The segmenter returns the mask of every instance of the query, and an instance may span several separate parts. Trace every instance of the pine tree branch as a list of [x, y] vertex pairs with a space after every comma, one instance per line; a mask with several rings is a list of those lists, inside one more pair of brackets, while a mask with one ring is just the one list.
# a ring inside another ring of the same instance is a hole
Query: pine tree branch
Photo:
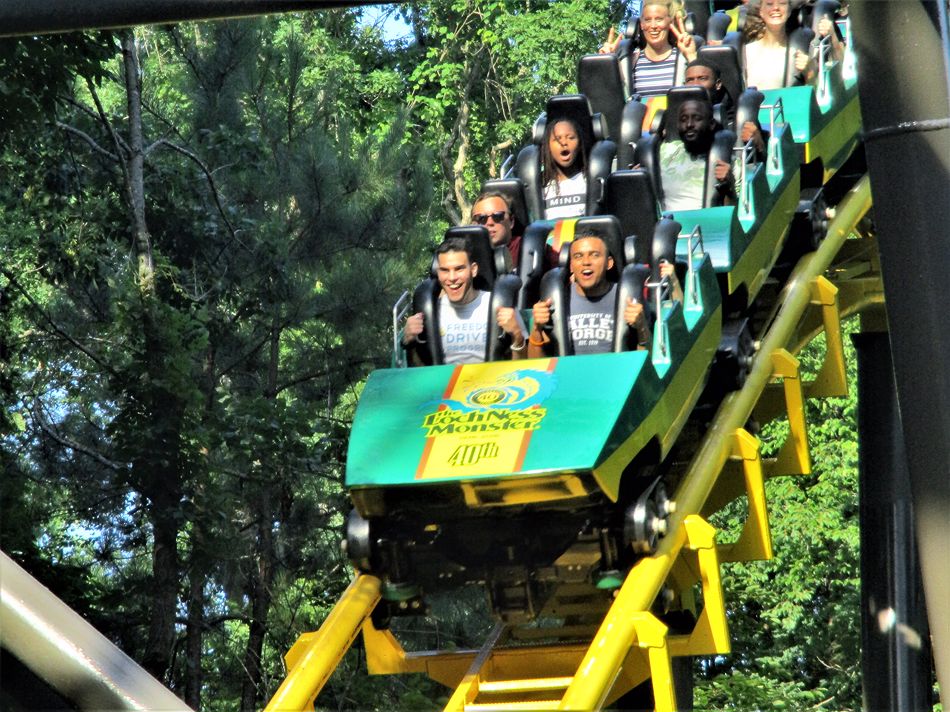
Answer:
[[338, 368], [309, 372], [289, 380], [279, 383], [276, 387], [275, 394], [306, 382], [316, 380], [337, 372], [345, 367], [352, 367], [376, 363], [375, 359], [367, 357], [346, 362]]
[[13, 274], [5, 269], [0, 269], [0, 271], [23, 296], [27, 301], [39, 314], [43, 321], [47, 322], [52, 330], [47, 332], [62, 338], [88, 357], [95, 363], [114, 377], [118, 377], [119, 373], [91, 349], [80, 342], [56, 323], [48, 313], [39, 305], [26, 288], [21, 285]]
[[121, 157], [103, 148], [88, 134], [74, 127], [57, 120], [54, 125], [80, 138], [96, 152], [107, 157], [112, 161], [119, 162]]
[[[248, 616], [241, 614], [223, 614], [218, 616], [201, 621], [201, 628], [206, 631], [216, 628], [225, 622], [236, 621], [247, 624], [251, 620]], [[193, 622], [187, 618], [178, 616], [176, 619], [177, 624], [186, 625]]]
[[63, 447], [85, 455], [99, 463], [117, 472], [121, 472], [127, 469], [122, 463], [118, 463], [109, 459], [100, 453], [89, 447], [76, 442], [62, 435], [44, 418], [37, 400], [34, 400], [32, 411], [34, 419], [46, 434]]
[[194, 162], [204, 173], [219, 213], [223, 220], [233, 240], [240, 244], [244, 249], [248, 249], [237, 236], [235, 229], [227, 216], [221, 200], [220, 192], [214, 180], [213, 173], [203, 161], [195, 154], [189, 150], [164, 138], [155, 141], [143, 150], [146, 156], [159, 145], [163, 145], [185, 156]]
[[[124, 156], [129, 152], [129, 147], [116, 131], [106, 114], [93, 82], [88, 77], [84, 77], [86, 84], [97, 110], [99, 120], [109, 134], [113, 141], [117, 154]], [[124, 159], [119, 162], [126, 181], [128, 183], [128, 174]]]

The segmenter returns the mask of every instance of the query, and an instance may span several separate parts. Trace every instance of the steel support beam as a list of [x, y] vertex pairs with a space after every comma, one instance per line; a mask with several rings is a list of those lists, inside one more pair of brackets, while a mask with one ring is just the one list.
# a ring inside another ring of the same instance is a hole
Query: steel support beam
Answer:
[[849, 5], [859, 64], [859, 89], [884, 286], [889, 317], [891, 345], [916, 521], [916, 528], [938, 679], [943, 690], [950, 690], [950, 607], [946, 603], [950, 584], [950, 428], [950, 370], [945, 363], [950, 349], [950, 324], [946, 312], [947, 258], [950, 253], [950, 99], [948, 88], [947, 10], [945, 1], [905, 0], [898, 2], [856, 0]]
[[136, 663], [5, 554], [0, 551], [0, 644], [48, 687], [71, 703], [71, 709], [95, 711], [146, 710], [153, 712], [183, 712], [191, 708], [140, 667]]
[[215, 19], [369, 4], [359, 0], [328, 1], [324, 0], [98, 0], [94, 2], [85, 0], [4, 0], [0, 4], [0, 36], [40, 34], [86, 29], [99, 29], [123, 27], [134, 25], [174, 23], [183, 21]]
[[913, 506], [887, 332], [869, 332], [852, 336], [858, 360], [858, 420], [860, 481], [862, 645], [862, 674], [865, 709], [913, 712], [932, 708], [931, 669], [931, 648], [914, 531]]

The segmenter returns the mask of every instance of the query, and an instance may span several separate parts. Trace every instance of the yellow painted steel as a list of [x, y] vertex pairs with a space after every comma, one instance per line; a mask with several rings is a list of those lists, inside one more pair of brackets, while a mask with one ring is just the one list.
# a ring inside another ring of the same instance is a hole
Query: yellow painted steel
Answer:
[[559, 700], [535, 700], [533, 701], [509, 701], [497, 703], [492, 703], [470, 704], [465, 707], [465, 712], [505, 712], [509, 710], [524, 710], [527, 712], [540, 712], [546, 710], [558, 710]]
[[557, 678], [545, 678], [480, 682], [480, 692], [499, 693], [543, 691], [566, 689], [573, 677], [559, 677]]
[[584, 498], [590, 494], [582, 481], [578, 476], [567, 474], [554, 476], [508, 479], [486, 483], [474, 482], [466, 482], [461, 485], [466, 505], [473, 508], [545, 503], [560, 500]]
[[288, 675], [266, 707], [265, 712], [312, 710], [314, 700], [351, 645], [363, 622], [371, 613], [380, 598], [380, 579], [367, 575], [358, 575], [346, 590], [318, 631], [302, 634], [284, 658], [289, 670]]
[[[372, 675], [421, 673], [450, 688], [458, 687], [480, 653], [478, 650], [459, 650], [447, 652], [429, 652], [407, 653], [389, 630], [379, 630], [374, 627], [371, 620], [367, 619], [363, 625], [363, 632], [368, 672]], [[492, 648], [491, 670], [495, 679], [488, 685], [504, 685], [503, 680], [523, 680], [537, 675], [537, 671], [543, 670], [554, 678], [566, 679], [575, 671], [586, 649], [586, 645], [579, 643], [569, 644]]]
[[807, 385], [806, 392], [808, 397], [846, 396], [848, 392], [838, 300], [838, 290], [827, 278], [820, 276], [810, 285], [812, 294], [811, 304], [820, 306], [826, 342], [826, 355], [819, 372], [811, 383]]
[[[670, 534], [661, 540], [655, 554], [638, 562], [630, 572], [561, 703], [561, 709], [582, 710], [600, 709], [618, 673], [633, 635], [630, 613], [649, 609], [686, 541], [686, 519], [701, 511], [734, 448], [734, 434], [744, 426], [762, 392], [777, 370], [772, 355], [785, 350], [812, 298], [810, 284], [826, 270], [846, 239], [871, 207], [870, 183], [866, 176], [860, 180], [839, 205], [825, 240], [817, 251], [803, 258], [790, 278], [781, 306], [760, 347], [760, 354], [753, 362], [744, 388], [726, 397], [674, 496], [676, 508], [670, 518]], [[788, 366], [788, 359], [778, 356], [779, 366]]]
[[684, 519], [672, 534], [664, 539], [661, 545], [662, 552], [641, 560], [632, 568], [592, 642], [561, 702], [561, 710], [594, 710], [602, 707], [634, 641], [641, 647], [646, 647], [657, 700], [666, 699], [668, 658], [671, 654], [664, 635], [663, 644], [659, 642], [657, 628], [647, 624], [652, 617], [648, 612], [660, 587], [670, 571], [681, 549], [685, 547], [698, 552], [700, 576], [703, 584], [704, 610], [691, 635], [676, 639], [678, 654], [691, 654], [696, 649], [711, 653], [729, 653], [729, 642], [715, 540], [715, 530], [698, 515], [692, 514]]
[[631, 614], [631, 619], [638, 647], [647, 650], [656, 712], [673, 712], [677, 709], [670, 652], [667, 642], [668, 627], [649, 612], [642, 611]]
[[445, 712], [463, 712], [475, 699], [478, 694], [480, 678], [483, 669], [488, 663], [491, 657], [493, 649], [504, 634], [506, 626], [502, 624], [496, 624], [495, 628], [472, 663], [461, 683], [456, 689], [445, 708]]
[[[791, 353], [797, 352], [818, 333], [823, 332], [826, 338], [826, 349], [824, 358], [817, 375], [811, 382], [803, 384], [803, 391], [806, 397], [844, 396], [848, 393], [841, 328], [842, 305], [839, 299], [839, 289], [823, 276], [819, 276], [810, 285], [812, 296], [808, 309], [803, 316], [796, 334], [786, 348]], [[790, 407], [784, 384], [771, 383], [767, 386], [755, 407], [754, 415], [760, 422], [765, 423], [788, 412]], [[850, 310], [844, 313], [851, 314], [874, 303], [875, 293], [882, 304], [883, 296], [879, 279], [863, 279], [859, 288], [849, 282], [842, 285], [847, 300], [844, 305]], [[867, 264], [860, 266], [854, 265], [844, 272], [867, 268]], [[872, 284], [878, 284], [878, 289], [873, 289]]]
[[731, 651], [719, 565], [718, 550], [716, 544], [716, 530], [698, 515], [691, 515], [684, 520], [687, 538], [686, 548], [697, 553], [699, 574], [702, 586], [703, 602], [703, 609], [691, 633], [687, 636], [678, 636], [671, 638], [671, 648], [674, 655], [698, 655], [725, 654]]
[[739, 538], [733, 543], [719, 546], [720, 562], [766, 560], [773, 557], [772, 544], [764, 486], [764, 477], [760, 449], [760, 441], [744, 429], [738, 429], [734, 435], [733, 458], [741, 459], [748, 502], [748, 515]]
[[775, 459], [769, 463], [770, 474], [810, 474], [811, 468], [804, 404], [804, 397], [798, 360], [782, 347], [771, 352], [771, 358], [773, 366], [772, 378], [782, 378], [789, 423], [789, 435]]

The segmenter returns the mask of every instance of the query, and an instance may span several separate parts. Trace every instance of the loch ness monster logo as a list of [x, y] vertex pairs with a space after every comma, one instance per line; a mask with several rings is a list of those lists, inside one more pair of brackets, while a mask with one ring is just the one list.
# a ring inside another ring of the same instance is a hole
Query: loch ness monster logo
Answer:
[[461, 399], [445, 399], [438, 401], [430, 401], [420, 406], [420, 410], [429, 410], [443, 406], [453, 411], [468, 412], [479, 410], [506, 409], [527, 409], [541, 404], [549, 397], [556, 387], [556, 377], [552, 372], [544, 370], [520, 369], [502, 375], [490, 383], [480, 382], [465, 390]]

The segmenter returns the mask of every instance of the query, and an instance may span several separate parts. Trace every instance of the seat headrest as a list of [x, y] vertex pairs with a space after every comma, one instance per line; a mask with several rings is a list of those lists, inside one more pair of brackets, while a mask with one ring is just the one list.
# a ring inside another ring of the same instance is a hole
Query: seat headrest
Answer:
[[[630, 236], [636, 236], [636, 261], [649, 262], [649, 243], [659, 216], [653, 183], [647, 171], [641, 168], [617, 171], [608, 176], [606, 184], [606, 213], [617, 217], [620, 222], [621, 234], [625, 239]], [[625, 249], [625, 261], [628, 265], [632, 261]]]
[[685, 13], [685, 17], [683, 23], [684, 28], [687, 33], [691, 35], [696, 35], [698, 31], [698, 20], [695, 12], [690, 11]]
[[[620, 222], [612, 215], [599, 215], [576, 218], [570, 218], [557, 221], [548, 235], [547, 242], [552, 248], [558, 252], [559, 258], [569, 259], [569, 245], [581, 234], [586, 231], [591, 230], [603, 237], [607, 245], [609, 253], [614, 259], [615, 264], [620, 268], [624, 264]], [[568, 252], [563, 251], [567, 245]], [[568, 266], [567, 262], [560, 266]]]
[[738, 53], [734, 46], [724, 44], [722, 45], [706, 45], [699, 49], [697, 56], [699, 60], [714, 67], [719, 73], [723, 88], [734, 104], [737, 100], [743, 89], [742, 73], [740, 69]]
[[521, 235], [529, 222], [528, 214], [526, 205], [524, 184], [519, 178], [500, 178], [489, 180], [482, 184], [480, 194], [491, 193], [498, 193], [504, 196], [510, 205], [514, 218], [513, 235]]
[[531, 139], [532, 143], [540, 146], [543, 142], [547, 118], [546, 112], [542, 112], [535, 121], [533, 125], [532, 124]]
[[[478, 289], [489, 291], [492, 287], [496, 276], [496, 265], [489, 233], [485, 227], [475, 225], [450, 227], [444, 234], [444, 241], [453, 238], [462, 238], [466, 240], [471, 251], [472, 261], [478, 264], [478, 274], [474, 281], [474, 286]], [[437, 278], [438, 262], [438, 256], [434, 253], [430, 276]]]
[[663, 118], [664, 141], [670, 141], [679, 139], [678, 124], [678, 114], [682, 104], [691, 100], [703, 102], [711, 106], [708, 94], [703, 87], [693, 85], [689, 86], [672, 87], [667, 93], [667, 107]]
[[561, 245], [558, 254], [558, 259], [557, 266], [564, 270], [569, 271], [570, 267], [570, 260], [571, 242], [566, 242]]
[[598, 215], [579, 218], [574, 229], [574, 241], [586, 231], [592, 231], [601, 236], [605, 241], [609, 255], [613, 258], [616, 270], [620, 270], [625, 263], [620, 221], [612, 215]]
[[633, 15], [626, 24], [623, 33], [625, 38], [633, 41], [636, 46], [641, 46], [643, 42], [642, 30], [639, 15]]
[[[581, 133], [582, 144], [588, 152], [595, 139], [595, 132], [591, 109], [586, 96], [579, 94], [571, 95], [557, 95], [549, 98], [546, 106], [544, 127], [549, 122], [553, 123], [566, 119], [572, 120], [578, 127]], [[536, 143], [540, 144], [543, 140], [543, 125], [539, 138], [537, 134], [537, 121], [535, 127]]]
[[595, 113], [592, 118], [592, 133], [594, 141], [599, 141], [607, 139], [609, 136], [609, 130], [606, 118], [602, 113]]
[[725, 37], [732, 19], [724, 10], [716, 10], [710, 17], [707, 23], [707, 27], [706, 38], [707, 42], [712, 41], [722, 41]]

